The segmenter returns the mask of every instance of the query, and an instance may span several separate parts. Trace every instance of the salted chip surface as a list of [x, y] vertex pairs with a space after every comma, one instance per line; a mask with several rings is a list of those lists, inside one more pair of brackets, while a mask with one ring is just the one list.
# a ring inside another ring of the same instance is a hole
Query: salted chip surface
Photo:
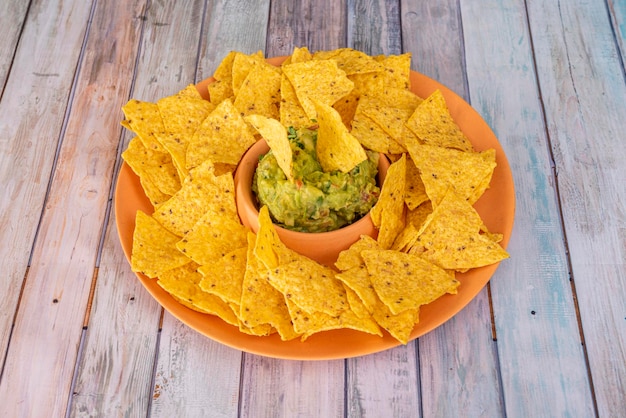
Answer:
[[404, 195], [404, 200], [409, 210], [413, 210], [423, 203], [429, 200], [429, 196], [426, 192], [426, 189], [421, 177], [420, 173], [412, 159], [408, 159], [406, 165], [406, 179]]
[[294, 329], [284, 296], [267, 281], [268, 270], [255, 255], [255, 247], [257, 243], [254, 234], [249, 233], [248, 238], [247, 257], [248, 261], [243, 281], [240, 310], [240, 317], [243, 323], [248, 326], [257, 326], [261, 324], [271, 324], [278, 332], [283, 341], [294, 339], [300, 335]]
[[311, 121], [304, 110], [298, 99], [295, 91], [291, 83], [285, 74], [281, 74], [281, 85], [280, 89], [281, 99], [279, 111], [280, 121], [282, 125], [287, 127], [291, 126], [297, 129], [311, 125]]
[[165, 135], [165, 129], [159, 108], [156, 103], [141, 101], [135, 99], [131, 99], [121, 108], [126, 118], [121, 124], [132, 131], [138, 136], [147, 149], [158, 151], [163, 153], [167, 152], [159, 140]]
[[467, 200], [471, 204], [475, 203], [489, 186], [496, 165], [495, 150], [491, 149], [479, 152], [467, 152], [430, 145], [409, 144], [408, 147], [411, 158], [420, 172], [426, 193], [435, 207], [451, 187], [459, 197]]
[[219, 176], [215, 175], [212, 163], [208, 161], [190, 171], [189, 175], [178, 192], [167, 201], [162, 204], [155, 210], [153, 217], [169, 230], [180, 237], [184, 236], [207, 211], [211, 208], [219, 212], [230, 212], [236, 216], [235, 192], [232, 174], [228, 173]]
[[267, 65], [264, 59], [263, 52], [259, 50], [255, 53], [251, 54], [246, 54], [237, 51], [234, 53], [233, 60], [231, 67], [231, 71], [232, 89], [235, 95], [237, 95], [244, 81], [252, 69], [257, 65]]
[[382, 333], [376, 322], [369, 316], [361, 318], [349, 309], [344, 310], [337, 316], [333, 316], [320, 312], [307, 312], [291, 301], [287, 301], [289, 311], [296, 331], [302, 334], [302, 341], [304, 341], [312, 335], [320, 332], [338, 329], [351, 329], [375, 335], [382, 336]]
[[281, 241], [271, 220], [267, 206], [262, 206], [259, 212], [259, 228], [256, 235], [256, 241], [254, 249], [254, 254], [267, 269], [272, 269], [277, 267], [282, 264], [286, 264], [304, 257], [290, 249]]
[[436, 90], [418, 106], [413, 114], [406, 123], [407, 125], [423, 143], [442, 147], [458, 149], [464, 151], [472, 151], [473, 148], [471, 143], [451, 116], [443, 95], [440, 90]]
[[220, 211], [210, 207], [182, 238], [176, 245], [179, 250], [186, 255], [199, 264], [204, 265], [215, 262], [223, 257], [228, 253], [239, 248], [247, 246], [247, 237], [248, 229], [240, 222], [239, 218], [230, 211]]
[[147, 148], [144, 144], [138, 137], [134, 137], [129, 143], [127, 149], [122, 153], [122, 157], [125, 161], [137, 175], [154, 184], [162, 193], [170, 196], [176, 193], [180, 189], [181, 185], [177, 171], [172, 161], [170, 154], [153, 149]]
[[380, 196], [376, 204], [369, 213], [375, 226], [379, 228], [378, 236], [377, 240], [381, 248], [386, 249], [391, 248], [393, 242], [404, 226], [404, 200], [406, 164], [406, 156], [403, 154], [401, 158], [390, 165], [382, 187]]
[[195, 167], [207, 160], [217, 163], [237, 165], [248, 148], [256, 142], [254, 136], [230, 99], [225, 99], [204, 119], [191, 138], [186, 151], [186, 167], [190, 169]]
[[483, 223], [479, 215], [467, 200], [463, 199], [450, 190], [426, 220], [416, 243], [415, 247], [423, 247], [422, 257], [445, 269], [464, 271], [468, 269], [492, 264], [509, 257], [508, 253], [488, 235], [481, 234]]
[[281, 81], [281, 74], [277, 68], [264, 62], [261, 64], [255, 65], [250, 71], [235, 96], [234, 106], [243, 116], [247, 115], [258, 114], [275, 119], [279, 118], [280, 91]]
[[300, 260], [278, 266], [270, 271], [269, 282], [289, 300], [307, 312], [322, 312], [331, 316], [336, 316], [348, 308], [345, 291], [340, 281], [336, 280], [334, 270], [302, 256]]
[[399, 313], [400, 314], [393, 314], [386, 305], [381, 302], [376, 307], [372, 315], [376, 322], [392, 336], [403, 344], [407, 344], [414, 326], [419, 320], [419, 309], [409, 309]]
[[380, 55], [373, 58], [381, 64], [382, 64], [385, 70], [384, 73], [384, 78], [385, 86], [404, 89], [407, 90], [410, 88], [410, 77], [411, 53], [406, 53], [398, 55]]
[[186, 159], [186, 151], [190, 139], [200, 124], [214, 108], [213, 104], [207, 101], [202, 98], [194, 85], [189, 85], [184, 89], [173, 95], [161, 99], [157, 101], [157, 105], [162, 118], [165, 130], [165, 135], [160, 138], [162, 144], [172, 156], [173, 161], [179, 171], [179, 175], [182, 180], [187, 176]]
[[284, 174], [289, 180], [293, 180], [293, 154], [288, 136], [287, 129], [278, 120], [266, 117], [262, 115], [250, 115], [244, 119], [255, 128], [266, 141]]
[[363, 264], [363, 260], [360, 254], [363, 250], [379, 248], [375, 239], [368, 235], [361, 235], [359, 239], [346, 250], [340, 252], [335, 263], [336, 268], [342, 271], [361, 266]]
[[165, 272], [160, 275], [157, 283], [165, 290], [180, 301], [184, 301], [185, 304], [199, 311], [217, 316], [229, 324], [237, 326], [239, 322], [237, 317], [227, 303], [217, 296], [203, 291], [198, 284], [202, 278], [201, 274], [197, 272], [197, 266], [194, 262]]
[[366, 250], [361, 253], [369, 272], [373, 286], [381, 300], [389, 309], [392, 313], [396, 314], [411, 309], [416, 309], [437, 299], [447, 293], [456, 293], [459, 282], [449, 273], [436, 265], [421, 257], [392, 250], [378, 251]]
[[317, 112], [317, 120], [319, 125], [316, 149], [318, 159], [324, 171], [327, 172], [338, 170], [346, 173], [350, 171], [360, 163], [367, 160], [367, 155], [364, 149], [356, 138], [351, 134], [343, 123], [341, 117], [337, 111], [328, 105], [315, 101], [315, 105]]
[[342, 48], [338, 50], [338, 52], [329, 58], [337, 63], [338, 68], [344, 71], [347, 75], [376, 72], [384, 71], [384, 66], [378, 62], [371, 56], [357, 50], [349, 48]]
[[316, 107], [312, 101], [316, 101], [331, 106], [338, 100], [347, 95], [354, 88], [354, 83], [346, 76], [345, 72], [339, 69], [336, 62], [331, 60], [311, 60], [282, 66], [283, 71], [293, 86], [299, 101], [303, 108], [309, 119], [316, 119], [317, 115]]
[[204, 265], [198, 266], [198, 272], [203, 276], [199, 284], [200, 287], [203, 291], [214, 294], [223, 300], [228, 303], [240, 304], [241, 300], [243, 281], [247, 263], [247, 240], [245, 246], [234, 250], [228, 253], [214, 262]]
[[137, 211], [133, 239], [133, 245], [131, 255], [131, 267], [132, 271], [141, 273], [151, 278], [157, 277], [165, 271], [181, 266], [192, 261], [182, 253], [176, 249], [175, 245], [178, 240], [178, 238], [150, 216], [141, 211]]

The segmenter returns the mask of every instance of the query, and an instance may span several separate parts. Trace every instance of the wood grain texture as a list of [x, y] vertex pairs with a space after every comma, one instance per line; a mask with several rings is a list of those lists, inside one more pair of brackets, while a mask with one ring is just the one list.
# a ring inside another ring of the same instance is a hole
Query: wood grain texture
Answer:
[[[509, 247], [512, 258], [500, 266], [497, 279], [491, 282], [492, 299], [497, 335], [497, 345], [506, 416], [594, 416], [594, 409], [568, 272], [568, 264], [555, 187], [555, 178], [551, 174], [551, 164], [537, 81], [543, 75], [534, 73], [531, 39], [527, 29], [524, 1], [512, 1], [461, 2], [462, 22], [474, 22], [470, 25], [463, 25], [466, 50], [467, 75], [471, 102], [493, 128], [508, 155], [515, 183], [517, 204], [515, 225]], [[549, 30], [554, 34], [562, 29], [556, 26]], [[546, 388], [568, 388], [560, 392]], [[565, 59], [557, 65], [568, 67]]]
[[346, 403], [346, 417], [379, 417], [383, 416], [396, 417], [416, 417], [420, 415], [421, 407], [421, 398], [418, 385], [420, 366], [417, 360], [416, 351], [416, 343], [414, 342], [406, 346], [401, 346], [364, 357], [360, 357], [347, 360]]
[[[622, 67], [626, 61], [626, 2], [619, 0], [607, 0], [607, 4], [609, 9], [609, 16], [611, 20], [616, 37], [616, 41], [621, 55]], [[625, 71], [623, 67], [621, 71]]]
[[348, 0], [347, 37], [347, 44], [352, 48], [374, 55], [384, 54], [388, 55], [402, 53], [402, 28], [400, 14], [400, 2], [396, 0]]
[[[72, 22], [90, 23], [85, 55], [81, 64], [54, 175], [33, 253], [33, 259], [20, 305], [0, 388], [4, 416], [61, 416], [65, 414], [82, 330], [80, 318], [84, 317], [91, 285], [119, 139], [120, 98], [128, 94], [139, 37], [137, 27], [131, 22], [143, 6], [131, 0], [120, 4], [112, 5], [100, 2], [89, 20], [90, 5], [63, 3], [71, 12], [57, 6], [47, 12], [59, 19], [51, 30], [52, 39], [59, 26], [72, 26]], [[83, 41], [84, 26], [76, 26], [64, 34], [73, 36], [67, 42], [75, 45], [68, 51], [78, 51]], [[74, 72], [52, 66], [35, 72], [70, 74]], [[54, 50], [57, 60], [64, 61], [64, 44]]]
[[0, 97], [6, 81], [12, 64], [16, 49], [27, 14], [29, 3], [21, 0], [6, 0], [0, 3], [0, 25], [3, 29], [3, 34], [4, 40], [0, 44]]
[[219, 0], [208, 3], [205, 28], [202, 34], [196, 81], [200, 81], [211, 76], [223, 58], [232, 50], [250, 54], [259, 51], [265, 51], [266, 43], [267, 25], [269, 17], [270, 1], [266, 0], [243, 1], [239, 0]]
[[[111, 212], [105, 237], [90, 317], [76, 378], [70, 412], [71, 416], [97, 415], [110, 416], [148, 415], [153, 395], [154, 365], [158, 351], [158, 329], [162, 308], [146, 291], [132, 272], [120, 246], [113, 212]], [[187, 46], [197, 42], [201, 28], [201, 16], [196, 12], [204, 7], [201, 1], [177, 2], [178, 7], [171, 3], [151, 3], [151, 7], [141, 13], [143, 31], [132, 96], [147, 101], [154, 101], [176, 91], [193, 81], [197, 57], [197, 52]], [[132, 135], [124, 131], [122, 147], [125, 147]]]
[[243, 385], [241, 392], [241, 416], [254, 418], [293, 417], [340, 417], [344, 415], [344, 360], [307, 362], [279, 360], [245, 354], [242, 378]]
[[[4, 361], [21, 290], [42, 211], [59, 138], [63, 126], [65, 113], [90, 11], [89, 3], [68, 1], [57, 4], [35, 3], [30, 6], [30, 16], [23, 29], [18, 49], [13, 59], [0, 102], [0, 111], [3, 116], [0, 120], [0, 182], [3, 192], [0, 201], [0, 257], [3, 267], [0, 276], [0, 340], [0, 356]], [[21, 371], [13, 370], [14, 377], [7, 368], [0, 383], [0, 393], [15, 392], [15, 386], [12, 380], [16, 376], [23, 376], [23, 383], [27, 381], [28, 374], [26, 370]], [[17, 399], [13, 398], [12, 403], [2, 402], [0, 409], [17, 407]], [[53, 297], [47, 297], [39, 304], [52, 305]], [[28, 344], [35, 335], [26, 335]], [[58, 33], [58, 26], [64, 26], [62, 33]], [[33, 285], [32, 280], [28, 285], [29, 290]], [[23, 366], [17, 362], [14, 367]]]
[[[402, 43], [403, 51], [409, 51], [413, 53], [412, 62], [412, 69], [420, 72], [444, 84], [462, 97], [468, 100], [464, 58], [464, 44], [459, 4], [457, 0], [426, 1], [410, 0], [402, 0], [400, 8], [402, 13]], [[472, 21], [465, 23], [471, 25]]]
[[150, 417], [237, 417], [240, 393], [241, 359], [241, 352], [215, 342], [196, 332], [166, 313], [164, 317], [154, 384]]
[[268, 28], [268, 34], [266, 52], [267, 56], [290, 55], [294, 46], [301, 47], [306, 46], [312, 52], [337, 48], [346, 46], [347, 39], [346, 26], [346, 16], [347, 10], [345, 1], [322, 0], [318, 1], [309, 0], [294, 2], [287, 0], [271, 1], [270, 18]]
[[599, 416], [611, 416], [626, 409], [626, 223], [626, 178], [623, 122], [626, 118], [624, 70], [606, 8], [599, 2], [577, 1], [557, 4], [531, 4], [529, 8], [530, 22], [537, 62], [538, 75], [546, 116], [548, 133], [555, 164], [566, 237], [571, 259], [571, 276], [575, 285]]

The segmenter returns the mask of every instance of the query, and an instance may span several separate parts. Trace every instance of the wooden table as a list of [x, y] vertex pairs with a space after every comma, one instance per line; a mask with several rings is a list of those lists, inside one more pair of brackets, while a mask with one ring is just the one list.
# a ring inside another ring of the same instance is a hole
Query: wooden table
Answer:
[[[392, 0], [370, 1], [275, 1], [197, 0], [163, 1], [5, 0], [0, 3], [0, 186], [0, 295], [0, 417], [121, 416], [186, 417], [296, 417], [458, 417], [617, 417], [626, 415], [626, 135], [623, 130], [626, 119], [626, 4], [623, 0], [521, 1]], [[130, 97], [152, 101], [212, 75], [219, 61], [231, 50], [275, 56], [289, 54], [294, 46], [306, 46], [313, 51], [348, 46], [373, 54], [413, 53], [413, 69], [435, 78], [467, 99], [493, 129], [508, 156], [515, 182], [517, 206], [509, 260], [501, 264], [488, 287], [451, 321], [407, 345], [358, 358], [314, 362], [275, 360], [231, 349], [200, 335], [164, 312], [135, 278], [121, 250], [111, 208], [120, 155], [132, 136], [120, 126], [121, 107]]]

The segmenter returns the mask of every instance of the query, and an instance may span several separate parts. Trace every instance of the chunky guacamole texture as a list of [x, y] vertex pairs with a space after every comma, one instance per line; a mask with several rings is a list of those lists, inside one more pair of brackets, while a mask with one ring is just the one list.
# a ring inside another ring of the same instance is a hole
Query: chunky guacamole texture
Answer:
[[380, 191], [376, 180], [379, 154], [367, 151], [368, 158], [346, 174], [339, 171], [324, 172], [316, 157], [316, 146], [317, 132], [313, 129], [303, 129], [296, 131], [290, 127], [289, 132], [290, 143], [293, 154], [293, 165], [294, 181], [289, 181], [279, 166], [271, 151], [261, 157], [253, 181], [253, 189], [260, 205], [266, 205], [276, 223], [287, 229], [304, 232], [325, 232], [335, 230], [347, 225], [363, 217], [377, 201]]

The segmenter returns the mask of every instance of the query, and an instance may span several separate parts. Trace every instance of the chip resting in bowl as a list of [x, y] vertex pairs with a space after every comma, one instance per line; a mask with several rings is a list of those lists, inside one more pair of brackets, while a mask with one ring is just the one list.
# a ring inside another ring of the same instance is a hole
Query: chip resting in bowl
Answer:
[[[157, 281], [177, 302], [191, 309], [218, 317], [244, 334], [262, 337], [277, 333], [283, 341], [308, 338], [318, 333], [336, 329], [350, 329], [377, 336], [388, 334], [405, 345], [419, 319], [420, 308], [447, 294], [454, 295], [462, 284], [456, 274], [501, 261], [509, 256], [499, 243], [503, 235], [488, 230], [474, 206], [489, 186], [497, 162], [494, 149], [477, 151], [454, 120], [440, 91], [419, 98], [410, 88], [411, 55], [372, 56], [347, 48], [312, 53], [305, 48], [297, 48], [278, 67], [268, 63], [260, 52], [251, 55], [233, 51], [223, 59], [203, 94], [193, 85], [153, 103], [132, 99], [123, 107], [123, 126], [135, 134], [121, 156], [138, 177], [142, 188], [154, 211], [137, 211], [130, 262], [133, 271]], [[392, 162], [370, 214], [378, 233], [374, 236], [363, 236], [339, 255], [334, 265], [322, 265], [287, 247], [279, 238], [268, 206], [259, 207], [259, 229], [255, 234], [240, 222], [235, 199], [233, 174], [244, 153], [262, 137], [271, 146], [287, 181], [298, 182], [287, 137], [299, 129], [317, 129], [316, 151], [324, 172], [351, 172], [373, 152], [382, 154]]]

